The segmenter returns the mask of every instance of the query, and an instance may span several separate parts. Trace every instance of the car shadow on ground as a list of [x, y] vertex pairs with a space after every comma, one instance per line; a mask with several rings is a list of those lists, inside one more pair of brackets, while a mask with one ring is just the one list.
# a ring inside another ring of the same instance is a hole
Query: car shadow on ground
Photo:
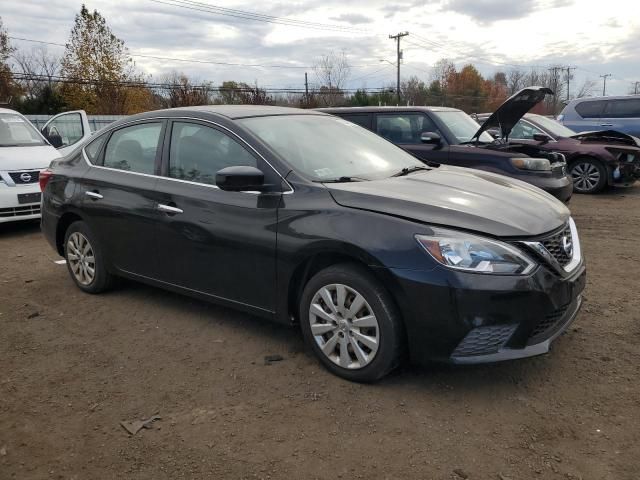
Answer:
[[22, 236], [31, 235], [40, 231], [40, 222], [39, 218], [34, 220], [18, 221], [12, 222], [0, 223], [0, 239], [15, 238]]
[[[120, 287], [108, 294], [152, 304], [164, 312], [188, 315], [187, 321], [201, 322], [203, 326], [210, 324], [224, 325], [225, 329], [244, 337], [249, 334], [264, 338], [264, 343], [271, 346], [273, 352], [285, 352], [305, 355], [312, 361], [307, 364], [316, 371], [320, 366], [313, 353], [304, 343], [300, 329], [297, 325], [287, 326], [229, 308], [128, 280], [123, 280]], [[554, 368], [552, 358], [546, 356], [499, 363], [475, 365], [450, 365], [443, 363], [433, 363], [426, 366], [418, 366], [405, 362], [400, 368], [369, 388], [385, 390], [392, 389], [423, 389], [427, 392], [446, 391], [453, 389], [460, 392], [479, 392], [500, 387], [511, 389], [515, 386], [528, 384], [532, 373], [537, 370], [547, 372]], [[341, 382], [349, 382], [340, 379], [325, 371], [326, 378]]]

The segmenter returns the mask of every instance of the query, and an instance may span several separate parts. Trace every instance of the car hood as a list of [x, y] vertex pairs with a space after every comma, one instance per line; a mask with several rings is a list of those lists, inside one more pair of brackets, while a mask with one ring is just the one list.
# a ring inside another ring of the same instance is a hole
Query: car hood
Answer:
[[498, 237], [530, 237], [549, 232], [565, 224], [570, 214], [568, 209], [558, 200], [536, 187], [504, 176], [482, 171], [455, 167], [441, 166], [430, 171], [381, 180], [331, 184], [327, 185], [335, 201], [342, 206], [378, 212], [436, 225], [447, 226], [486, 234]]
[[578, 140], [582, 142], [595, 143], [615, 143], [628, 145], [638, 147], [640, 147], [640, 140], [636, 137], [620, 132], [612, 130], [604, 130], [602, 131], [597, 131], [581, 132], [578, 134], [571, 136], [570, 138]]
[[530, 110], [536, 105], [544, 100], [545, 96], [554, 94], [549, 88], [536, 86], [532, 86], [523, 89], [508, 98], [482, 125], [473, 138], [477, 138], [485, 131], [492, 128], [499, 128], [503, 139], [507, 139], [511, 131], [517, 122]]
[[7, 171], [16, 170], [43, 169], [49, 166], [51, 161], [60, 158], [59, 152], [51, 146], [46, 145], [40, 146], [3, 147], [0, 147], [0, 170]]

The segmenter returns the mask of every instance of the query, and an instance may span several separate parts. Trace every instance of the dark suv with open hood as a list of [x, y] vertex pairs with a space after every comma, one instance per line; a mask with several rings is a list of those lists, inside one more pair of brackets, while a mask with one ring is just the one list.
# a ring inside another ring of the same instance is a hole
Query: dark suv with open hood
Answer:
[[345, 120], [314, 111], [264, 106], [211, 106], [147, 112], [113, 123], [41, 174], [43, 232], [52, 246], [66, 258], [69, 275], [78, 288], [90, 294], [106, 290], [117, 275], [232, 307], [287, 324], [299, 323], [309, 348], [330, 371], [354, 381], [371, 381], [381, 377], [407, 356], [419, 363], [435, 359], [457, 363], [497, 361], [543, 354], [576, 317], [585, 283], [585, 266], [575, 223], [565, 205], [531, 185], [487, 172], [447, 166], [429, 167], [390, 142]]
[[[564, 155], [531, 145], [512, 145], [496, 140], [468, 115], [461, 110], [444, 107], [343, 107], [319, 109], [369, 129], [406, 150], [423, 161], [477, 169], [502, 174], [537, 186], [564, 202], [568, 202], [572, 195], [572, 180], [566, 169]], [[515, 107], [519, 119], [525, 112], [518, 114], [522, 102], [517, 100], [525, 98], [534, 105], [538, 102], [539, 95], [545, 95], [535, 87], [522, 91], [505, 102], [500, 108], [500, 112], [507, 112]]]

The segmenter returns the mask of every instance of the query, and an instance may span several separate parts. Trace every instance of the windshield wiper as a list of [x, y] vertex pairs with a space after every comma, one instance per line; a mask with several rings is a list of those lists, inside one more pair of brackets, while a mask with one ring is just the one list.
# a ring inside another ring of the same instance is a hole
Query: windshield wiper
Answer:
[[19, 144], [0, 144], [0, 147], [15, 147], [19, 146]]
[[397, 173], [391, 176], [394, 177], [405, 176], [411, 173], [418, 171], [427, 170], [427, 171], [432, 169], [425, 166], [413, 166], [411, 167], [406, 167], [402, 169]]
[[351, 182], [368, 181], [368, 179], [360, 177], [350, 176], [342, 176], [337, 178], [329, 179], [317, 180], [314, 182], [321, 183], [346, 183]]

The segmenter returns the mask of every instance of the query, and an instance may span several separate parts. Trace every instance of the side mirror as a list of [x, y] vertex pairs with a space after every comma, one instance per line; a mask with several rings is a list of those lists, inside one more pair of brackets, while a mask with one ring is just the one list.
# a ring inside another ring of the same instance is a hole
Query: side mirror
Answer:
[[550, 137], [547, 135], [543, 133], [538, 133], [533, 135], [533, 140], [536, 141], [544, 143], [548, 143], [550, 141]]
[[62, 137], [58, 134], [57, 130], [50, 130], [50, 128], [45, 126], [41, 129], [41, 133], [54, 148], [59, 148], [63, 146]]
[[487, 132], [489, 134], [495, 139], [497, 139], [501, 138], [502, 134], [500, 130], [499, 129], [491, 128], [493, 129], [488, 129]]
[[437, 133], [433, 132], [423, 132], [420, 137], [421, 142], [426, 144], [430, 144], [437, 145], [441, 144], [442, 140], [441, 136]]
[[224, 168], [216, 173], [216, 184], [221, 190], [238, 192], [243, 191], [259, 191], [263, 189], [264, 185], [264, 173], [260, 170], [254, 167], [246, 166], [233, 166]]

